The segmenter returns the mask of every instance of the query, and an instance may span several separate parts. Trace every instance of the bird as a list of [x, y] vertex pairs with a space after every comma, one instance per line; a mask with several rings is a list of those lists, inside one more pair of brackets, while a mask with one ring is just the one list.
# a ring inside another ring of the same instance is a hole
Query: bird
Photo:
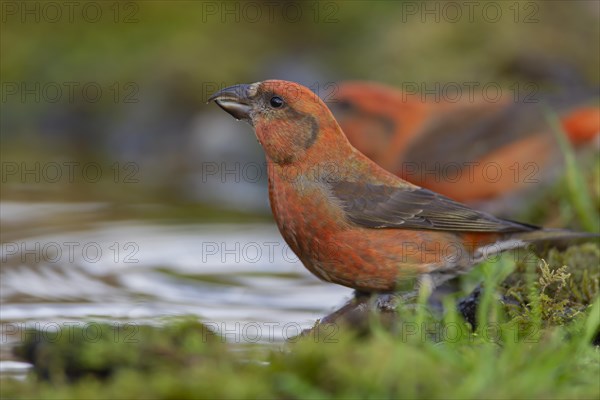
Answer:
[[[384, 168], [410, 182], [437, 192], [458, 201], [479, 207], [494, 206], [499, 213], [510, 203], [502, 200], [530, 194], [552, 180], [560, 169], [562, 161], [561, 149], [552, 132], [543, 109], [537, 97], [516, 103], [508, 95], [495, 102], [487, 101], [481, 96], [471, 99], [464, 96], [458, 101], [441, 96], [437, 101], [424, 99], [420, 94], [406, 93], [387, 85], [373, 82], [349, 81], [338, 83], [328, 103], [345, 134], [355, 147]], [[552, 110], [559, 112], [562, 127], [573, 147], [584, 150], [600, 133], [600, 106], [589, 104], [591, 96], [587, 93], [577, 95], [556, 97], [549, 99]]]
[[236, 119], [250, 123], [266, 155], [269, 183], [269, 199], [273, 215], [281, 235], [307, 269], [322, 280], [352, 288], [361, 293], [393, 293], [407, 281], [426, 279], [434, 287], [453, 277], [468, 271], [475, 265], [502, 251], [525, 246], [529, 243], [566, 239], [585, 238], [591, 234], [559, 230], [550, 230], [493, 216], [406, 181], [381, 167], [352, 146], [326, 104], [311, 90], [297, 83], [279, 80], [268, 80], [260, 82], [230, 86], [214, 93], [209, 99]]

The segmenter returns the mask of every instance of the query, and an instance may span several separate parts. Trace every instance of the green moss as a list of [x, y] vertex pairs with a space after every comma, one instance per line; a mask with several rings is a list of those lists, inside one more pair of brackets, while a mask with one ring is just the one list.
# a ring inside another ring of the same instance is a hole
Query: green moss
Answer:
[[[600, 300], [598, 296], [598, 261], [600, 250], [596, 244], [586, 244], [561, 251], [552, 250], [534, 262], [511, 262], [508, 257], [485, 264], [478, 273], [484, 277], [484, 286], [477, 309], [478, 323], [475, 330], [458, 314], [453, 297], [444, 298], [445, 314], [434, 313], [427, 307], [425, 296], [420, 296], [417, 304], [401, 307], [393, 324], [384, 325], [372, 318], [369, 335], [361, 335], [345, 323], [323, 324], [307, 335], [268, 347], [252, 344], [227, 344], [194, 319], [168, 320], [161, 327], [96, 325], [102, 334], [99, 340], [90, 340], [77, 328], [71, 338], [65, 334], [58, 340], [36, 340], [33, 332], [25, 336], [29, 339], [16, 353], [36, 366], [24, 382], [3, 379], [1, 389], [3, 398], [286, 398], [504, 398], [595, 398], [599, 397], [600, 352], [591, 344], [600, 323]], [[495, 301], [503, 295], [504, 302]]]
[[56, 333], [42, 332], [31, 329], [22, 335], [27, 340], [14, 351], [17, 356], [35, 365], [35, 372], [40, 377], [54, 381], [80, 379], [87, 376], [107, 377], [126, 369], [133, 369], [139, 371], [148, 371], [166, 368], [178, 368], [196, 362], [196, 358], [208, 357], [224, 345], [209, 329], [192, 319], [185, 319], [172, 323], [168, 323], [161, 329], [134, 323], [116, 324], [96, 323], [92, 322], [69, 329], [62, 329]]
[[[515, 272], [501, 285], [501, 292], [507, 300], [506, 307], [510, 317], [523, 324], [530, 325], [532, 321], [539, 318], [544, 325], [563, 325], [571, 321], [586, 310], [598, 298], [600, 277], [600, 249], [597, 244], [587, 243], [579, 246], [572, 246], [563, 251], [552, 249], [541, 259], [537, 259], [517, 263]], [[532, 307], [537, 303], [537, 307]], [[539, 315], [534, 314], [539, 311]]]
[[[490, 397], [499, 398], [596, 398], [599, 393], [597, 382], [599, 370], [598, 351], [578, 337], [565, 335], [567, 331], [560, 328], [546, 331], [544, 336], [533, 341], [513, 336], [507, 324], [498, 325], [500, 334], [479, 335], [473, 334], [450, 335], [438, 341], [429, 341], [414, 325], [414, 321], [404, 321], [401, 330], [394, 334], [377, 330], [374, 335], [360, 339], [343, 329], [328, 342], [308, 337], [286, 346], [285, 351], [271, 350], [266, 357], [250, 352], [230, 352], [223, 346], [197, 345], [198, 339], [184, 333], [182, 341], [174, 340], [181, 332], [168, 326], [161, 328], [146, 328], [155, 339], [152, 346], [135, 346], [125, 354], [117, 351], [105, 351], [96, 343], [93, 357], [81, 356], [80, 360], [90, 367], [97, 365], [97, 360], [118, 365], [110, 375], [104, 377], [89, 373], [70, 382], [59, 379], [55, 373], [47, 380], [31, 375], [23, 382], [6, 380], [2, 382], [2, 396], [8, 398], [242, 398], [472, 398]], [[588, 317], [571, 328], [576, 331], [584, 328]], [[73, 353], [82, 349], [73, 344]], [[444, 326], [451, 327], [453, 322], [447, 320]], [[145, 349], [145, 354], [135, 354]], [[188, 341], [197, 344], [184, 345]]]

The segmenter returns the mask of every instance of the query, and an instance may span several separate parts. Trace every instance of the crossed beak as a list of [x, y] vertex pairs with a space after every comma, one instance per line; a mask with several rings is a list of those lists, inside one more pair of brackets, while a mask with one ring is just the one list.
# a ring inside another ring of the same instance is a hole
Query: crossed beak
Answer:
[[239, 84], [221, 90], [212, 95], [208, 100], [208, 102], [215, 101], [217, 105], [238, 120], [244, 120], [251, 123], [250, 112], [252, 107], [250, 98], [255, 91], [254, 85], [246, 84]]

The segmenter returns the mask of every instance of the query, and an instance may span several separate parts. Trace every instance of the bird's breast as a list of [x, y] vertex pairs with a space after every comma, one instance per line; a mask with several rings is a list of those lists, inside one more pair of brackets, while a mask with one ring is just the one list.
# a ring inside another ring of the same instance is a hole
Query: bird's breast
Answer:
[[271, 208], [279, 229], [285, 241], [309, 270], [323, 279], [329, 280], [325, 268], [319, 266], [329, 258], [329, 253], [334, 252], [335, 238], [338, 233], [348, 228], [342, 208], [329, 198], [327, 185], [318, 180], [302, 174], [291, 175], [284, 172], [282, 168], [275, 167], [269, 175], [269, 193]]

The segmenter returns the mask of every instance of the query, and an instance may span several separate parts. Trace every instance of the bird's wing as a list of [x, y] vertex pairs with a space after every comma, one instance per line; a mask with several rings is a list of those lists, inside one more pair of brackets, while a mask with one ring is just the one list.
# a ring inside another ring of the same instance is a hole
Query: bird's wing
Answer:
[[371, 228], [398, 228], [474, 232], [515, 232], [536, 230], [538, 227], [498, 218], [486, 213], [474, 210], [464, 205], [429, 190], [420, 188], [404, 188], [344, 181], [329, 183], [332, 196], [340, 202], [349, 220], [358, 225]]
[[455, 163], [462, 165], [468, 162], [475, 162], [501, 148], [522, 139], [540, 133], [544, 127], [545, 120], [540, 106], [536, 104], [519, 104], [494, 107], [487, 104], [479, 104], [439, 113], [427, 123], [417, 137], [405, 150], [402, 156], [402, 162], [406, 164], [412, 163], [416, 165], [430, 164], [427, 160], [433, 160], [431, 164], [436, 163], [443, 165]]

